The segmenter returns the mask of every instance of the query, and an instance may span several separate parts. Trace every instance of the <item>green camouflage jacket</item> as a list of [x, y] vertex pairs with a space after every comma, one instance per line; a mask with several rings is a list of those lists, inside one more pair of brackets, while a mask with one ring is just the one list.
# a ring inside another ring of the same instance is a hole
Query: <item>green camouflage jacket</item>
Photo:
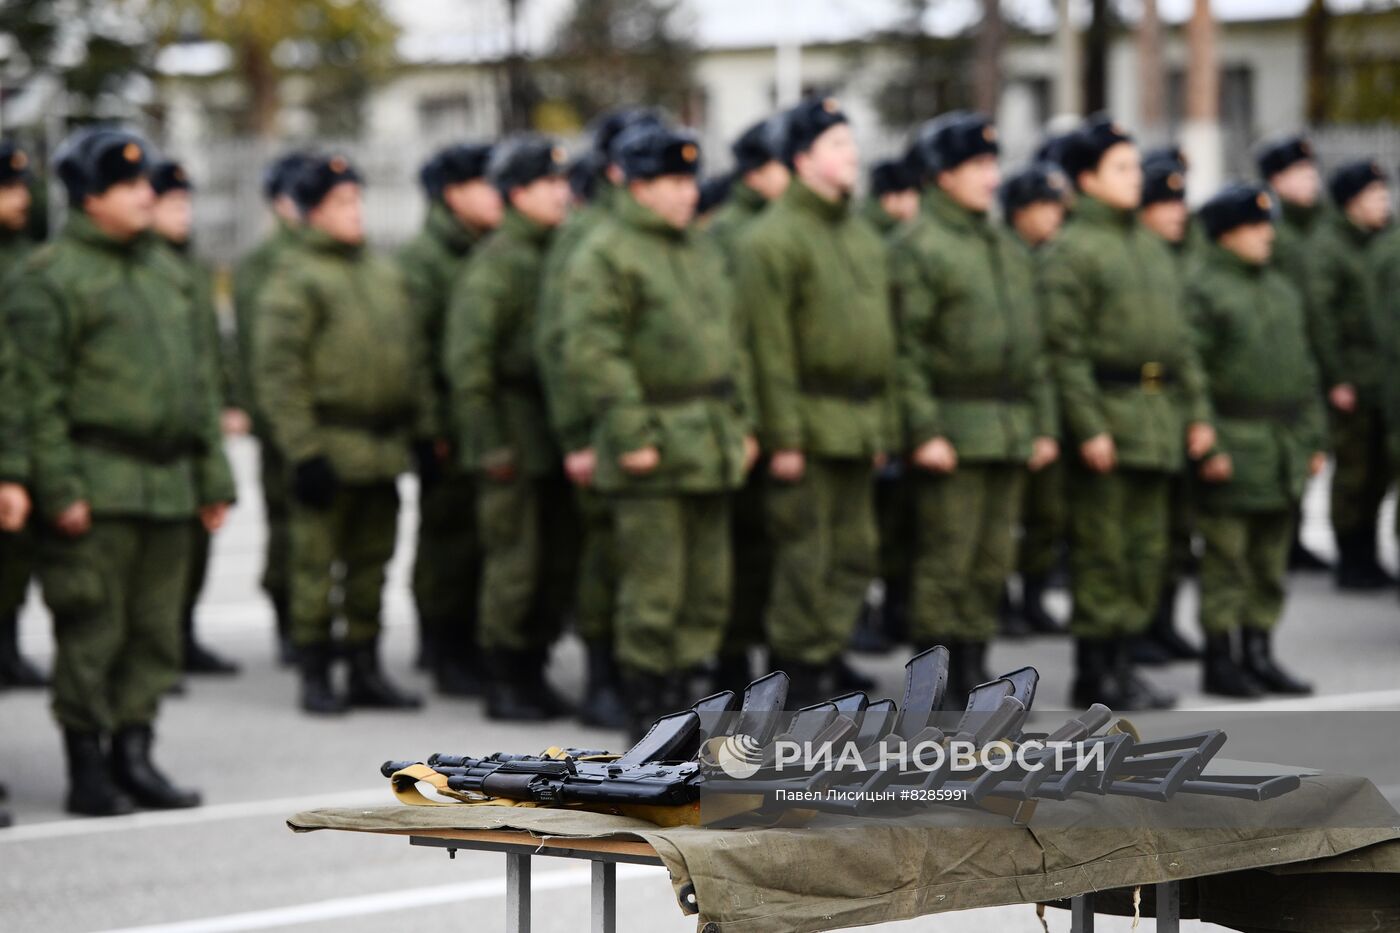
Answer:
[[371, 254], [367, 248], [338, 242], [318, 231], [307, 230], [281, 259], [258, 301], [254, 361], [255, 385], [276, 444], [293, 464], [320, 455], [327, 456], [341, 479], [352, 484], [390, 480], [405, 469], [410, 441], [430, 437], [432, 432], [431, 389], [421, 336], [400, 269], [394, 261]]
[[453, 289], [447, 316], [442, 369], [448, 376], [453, 395], [452, 412], [463, 466], [473, 470], [510, 463], [529, 475], [543, 476], [558, 468], [559, 457], [551, 438], [545, 402], [534, 356], [535, 323], [542, 270], [551, 231], [509, 208], [500, 227], [474, 255]]
[[58, 239], [33, 253], [8, 283], [2, 305], [21, 353], [21, 378], [30, 402], [33, 484], [37, 508], [50, 519], [75, 502], [86, 499], [95, 515], [177, 519], [192, 518], [199, 506], [234, 500], [234, 486], [221, 444], [217, 379], [217, 349], [198, 307], [198, 285], [148, 233], [126, 243], [112, 240], [80, 212], [72, 214]]
[[740, 237], [769, 203], [763, 196], [740, 180], [736, 180], [726, 201], [713, 218], [706, 231], [718, 243], [731, 267], [735, 262], [735, 254]]
[[1064, 426], [1075, 444], [1107, 432], [1114, 440], [1121, 467], [1174, 473], [1184, 464], [1185, 423], [1209, 420], [1209, 411], [1199, 359], [1185, 312], [1182, 281], [1169, 248], [1136, 220], [1134, 212], [1116, 210], [1087, 195], [1079, 196], [1063, 232], [1047, 247], [1042, 271], [1048, 305], [1047, 333]]
[[737, 269], [741, 318], [751, 328], [760, 439], [765, 451], [796, 449], [820, 458], [863, 458], [892, 449], [896, 441], [894, 395], [895, 336], [888, 300], [888, 250], [874, 229], [852, 211], [849, 199], [829, 203], [795, 178], [783, 196], [768, 207], [741, 238]]
[[1200, 483], [1202, 501], [1207, 507], [1246, 511], [1289, 509], [1299, 500], [1307, 481], [1310, 455], [1325, 448], [1325, 421], [1316, 367], [1309, 347], [1302, 296], [1277, 267], [1252, 265], [1214, 244], [1205, 249], [1188, 285], [1187, 299], [1207, 380], [1217, 433], [1217, 450], [1232, 457], [1233, 479], [1223, 484]]
[[435, 436], [445, 437], [451, 434], [449, 377], [443, 366], [443, 352], [449, 301], [471, 254], [486, 234], [462, 223], [439, 201], [431, 206], [423, 229], [399, 250], [398, 258], [415, 312], [419, 318], [434, 390], [433, 423]]
[[1324, 218], [1307, 244], [1305, 266], [1308, 289], [1307, 298], [1313, 318], [1314, 349], [1325, 388], [1343, 384], [1354, 386], [1363, 407], [1380, 405], [1383, 359], [1380, 347], [1379, 299], [1374, 269], [1377, 235], [1358, 228], [1339, 210]]
[[989, 221], [988, 217], [962, 208], [937, 189], [924, 193], [920, 216], [894, 240], [892, 266], [892, 301], [900, 336], [899, 383], [906, 447], [912, 449], [935, 437], [947, 437], [965, 462], [1026, 462], [1036, 436], [1057, 437], [1054, 392], [1050, 382], [1033, 258], [1011, 233]]
[[[711, 492], [737, 488], [743, 478], [743, 437], [750, 431], [748, 370], [735, 326], [731, 284], [725, 274], [723, 257], [711, 239], [695, 231], [674, 229], [628, 196], [618, 204], [614, 217], [591, 234], [570, 263], [565, 288], [565, 369], [580, 395], [594, 429], [593, 444], [597, 452], [596, 484], [601, 491], [666, 494]], [[651, 445], [659, 448], [660, 467], [645, 477], [632, 477], [619, 468], [618, 456]]]
[[271, 443], [270, 430], [255, 393], [254, 366], [255, 335], [259, 298], [281, 256], [293, 249], [300, 235], [299, 230], [278, 218], [273, 232], [241, 259], [235, 267], [232, 280], [237, 356], [237, 397], [252, 420], [254, 433], [262, 443]]

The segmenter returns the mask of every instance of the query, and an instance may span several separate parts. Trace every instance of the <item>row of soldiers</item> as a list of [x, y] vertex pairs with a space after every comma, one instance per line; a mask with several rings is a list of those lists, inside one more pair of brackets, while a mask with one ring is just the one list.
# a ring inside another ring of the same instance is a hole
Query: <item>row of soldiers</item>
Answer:
[[[444, 693], [486, 693], [488, 714], [512, 720], [548, 719], [568, 708], [544, 676], [551, 644], [570, 618], [589, 649], [585, 720], [635, 730], [682, 702], [701, 672], [720, 686], [742, 685], [756, 644], [791, 676], [795, 702], [865, 685], [842, 658], [871, 579], [880, 574], [872, 481], [898, 457], [909, 517], [909, 634], [917, 645], [948, 644], [959, 696], [984, 678], [1027, 485], [1058, 472], [1067, 505], [1077, 647], [1073, 702], [1136, 708], [1171, 704], [1135, 672], [1130, 643], [1151, 624], [1168, 573], [1170, 498], [1192, 492], [1201, 537], [1207, 688], [1238, 695], [1307, 690], [1272, 658], [1269, 633], [1281, 610], [1284, 565], [1303, 482], [1322, 464], [1324, 384], [1334, 411], [1388, 404], [1381, 371], [1363, 388], [1353, 353], [1383, 345], [1380, 331], [1358, 334], [1353, 314], [1378, 327], [1380, 307], [1337, 311], [1311, 290], [1306, 301], [1271, 256], [1277, 194], [1261, 185], [1230, 185], [1201, 210], [1190, 274], [1145, 219], [1184, 190], [1179, 171], [1144, 175], [1136, 145], [1113, 121], [1095, 118], [1056, 145], [1055, 159], [1001, 183], [995, 126], [977, 114], [953, 113], [924, 126], [905, 160], [877, 171], [878, 202], [908, 216], [881, 232], [851, 201], [861, 164], [849, 123], [835, 100], [816, 97], [742, 135], [730, 200], [701, 228], [698, 141], [649, 110], [622, 111], [599, 122], [592, 151], [570, 167], [554, 141], [531, 136], [443, 150], [421, 172], [431, 209], [423, 232], [393, 261], [366, 249], [360, 175], [342, 155], [292, 154], [270, 168], [266, 191], [278, 228], [237, 270], [234, 289], [243, 390], [261, 446], [270, 535], [264, 579], [309, 712], [418, 706], [379, 666], [379, 603], [398, 513], [396, 477], [412, 464], [423, 489], [414, 587], [428, 660]], [[117, 129], [79, 133], [56, 158], [73, 211], [59, 240], [24, 261], [5, 291], [7, 412], [25, 415], [6, 439], [0, 518], [18, 528], [33, 494], [40, 584], [56, 620], [55, 709], [68, 746], [73, 812], [104, 813], [198, 802], [159, 773], [149, 755], [156, 704], [180, 668], [180, 621], [200, 537], [218, 527], [234, 494], [220, 447], [217, 341], [200, 278], [151, 232], [156, 202], [145, 143]], [[1386, 224], [1384, 178], [1369, 164], [1343, 167], [1332, 181], [1338, 229]], [[1334, 286], [1380, 298], [1380, 260]], [[1300, 140], [1269, 150], [1286, 163], [1269, 182], [1312, 162]], [[332, 676], [339, 659], [350, 659], [347, 690]], [[1007, 225], [990, 219], [999, 193]], [[1308, 264], [1329, 251], [1309, 240]]]

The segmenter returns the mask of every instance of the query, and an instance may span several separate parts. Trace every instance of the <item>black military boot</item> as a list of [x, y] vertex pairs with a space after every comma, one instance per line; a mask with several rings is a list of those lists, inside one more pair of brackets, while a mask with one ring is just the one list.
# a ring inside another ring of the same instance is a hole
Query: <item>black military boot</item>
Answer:
[[484, 691], [482, 679], [478, 674], [476, 663], [477, 648], [474, 643], [474, 633], [464, 624], [448, 624], [434, 626], [438, 633], [435, 639], [436, 650], [431, 662], [436, 689], [443, 695], [454, 697], [473, 697], [482, 695]]
[[488, 718], [505, 721], [538, 722], [556, 718], [553, 710], [538, 693], [528, 653], [500, 650], [491, 653], [488, 663], [490, 671], [486, 687], [486, 711]]
[[1161, 710], [1173, 708], [1177, 702], [1177, 696], [1155, 687], [1135, 670], [1131, 658], [1131, 650], [1128, 639], [1120, 638], [1112, 641], [1113, 676], [1117, 683], [1123, 710]]
[[176, 787], [155, 765], [151, 758], [153, 732], [150, 726], [124, 726], [113, 735], [111, 753], [111, 767], [114, 780], [141, 807], [152, 809], [178, 809], [196, 807], [201, 804], [201, 796], [197, 791]]
[[291, 623], [289, 603], [287, 597], [276, 597], [272, 599], [275, 616], [275, 642], [277, 663], [283, 667], [291, 667], [297, 663], [297, 652], [291, 633]]
[[1202, 653], [1176, 631], [1175, 613], [1178, 591], [1177, 585], [1173, 583], [1164, 587], [1157, 609], [1153, 616], [1147, 632], [1135, 638], [1132, 643], [1132, 661], [1137, 664], [1148, 665], [1159, 665], [1181, 660], [1199, 660]]
[[1338, 540], [1339, 558], [1336, 568], [1336, 587], [1343, 590], [1370, 591], [1385, 588], [1395, 583], [1376, 562], [1374, 534], [1369, 529], [1340, 536]]
[[549, 646], [532, 649], [525, 653], [529, 681], [535, 693], [554, 718], [567, 715], [571, 712], [572, 704], [562, 695], [555, 690], [549, 681], [547, 674], [551, 650]]
[[1299, 679], [1278, 665], [1272, 654], [1270, 630], [1246, 627], [1241, 630], [1243, 650], [1243, 666], [1268, 692], [1292, 695], [1310, 695], [1313, 691], [1313, 686]]
[[1332, 565], [1317, 555], [1305, 546], [1301, 539], [1301, 515], [1296, 515], [1295, 528], [1288, 559], [1288, 570], [1298, 572], [1323, 572], [1332, 570]]
[[784, 709], [793, 710], [820, 702], [833, 696], [835, 692], [831, 675], [831, 664], [815, 665], [806, 663], [797, 659], [775, 654], [770, 657], [769, 666], [771, 670], [784, 672], [790, 677]]
[[183, 621], [183, 669], [186, 673], [195, 674], [229, 676], [239, 673], [239, 665], [216, 654], [198, 642], [194, 632], [194, 618], [192, 613], [187, 613]]
[[1067, 629], [1046, 610], [1045, 603], [1045, 595], [1049, 587], [1048, 577], [1041, 575], [1025, 575], [1022, 580], [1021, 614], [1031, 632], [1037, 635], [1067, 635]]
[[620, 676], [614, 660], [612, 643], [608, 641], [586, 642], [587, 675], [584, 698], [579, 710], [579, 721], [586, 725], [609, 729], [626, 729], [629, 723], [628, 710], [621, 691]]
[[1071, 706], [1083, 709], [1098, 702], [1116, 710], [1122, 708], [1124, 698], [1112, 673], [1113, 646], [1111, 640], [1080, 638], [1075, 640], [1075, 674], [1071, 694]]
[[1031, 630], [1024, 613], [1024, 602], [1020, 606], [1012, 599], [1009, 581], [1003, 586], [998, 606], [998, 614], [999, 632], [1002, 637], [1013, 640], [1019, 640], [1029, 635]]
[[754, 680], [752, 662], [747, 649], [734, 651], [725, 651], [718, 656], [710, 686], [711, 693], [729, 690], [739, 695], [748, 684]]
[[676, 700], [673, 679], [666, 676], [625, 667], [621, 672], [621, 678], [628, 722], [627, 726], [628, 740], [634, 744], [642, 738], [656, 720], [677, 710], [671, 708]]
[[1232, 633], [1209, 634], [1206, 638], [1203, 665], [1203, 683], [1202, 688], [1204, 692], [1228, 697], [1255, 698], [1264, 695], [1262, 685], [1245, 669], [1240, 664], [1235, 654]]
[[71, 814], [90, 816], [112, 816], [130, 814], [136, 810], [132, 798], [113, 780], [112, 766], [104, 749], [103, 736], [99, 733], [64, 729], [64, 742], [69, 778], [69, 789], [64, 809]]
[[0, 615], [0, 687], [23, 688], [40, 688], [48, 685], [48, 679], [39, 669], [22, 657], [18, 647], [18, 612], [11, 612]]
[[407, 710], [420, 708], [423, 702], [420, 696], [402, 690], [387, 678], [381, 666], [377, 642], [372, 641], [366, 644], [354, 646], [350, 653], [350, 670], [347, 700], [350, 706], [394, 710]]
[[859, 612], [849, 646], [850, 650], [857, 653], [882, 655], [888, 653], [893, 647], [886, 632], [885, 615], [886, 597], [882, 594], [878, 598], [868, 592]]
[[304, 711], [315, 714], [329, 715], [344, 714], [349, 708], [346, 699], [335, 690], [332, 684], [331, 673], [333, 650], [329, 644], [322, 643], [301, 646], [297, 649], [298, 661], [301, 672], [301, 706]]

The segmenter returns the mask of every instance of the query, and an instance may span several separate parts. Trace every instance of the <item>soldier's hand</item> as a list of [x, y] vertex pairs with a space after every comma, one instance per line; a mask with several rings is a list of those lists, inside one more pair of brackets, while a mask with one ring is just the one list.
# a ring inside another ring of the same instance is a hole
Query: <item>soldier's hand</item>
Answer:
[[1116, 465], [1116, 446], [1111, 436], [1106, 433], [1102, 433], [1082, 443], [1080, 447], [1081, 458], [1085, 464], [1091, 471], [1104, 474], [1112, 471]]
[[87, 533], [91, 527], [91, 514], [89, 504], [86, 500], [80, 500], [65, 508], [56, 518], [54, 524], [60, 533], [69, 537], [79, 537]]
[[923, 443], [914, 451], [912, 459], [915, 465], [921, 469], [937, 473], [947, 474], [955, 471], [958, 463], [957, 453], [953, 445], [944, 437], [935, 437]]
[[216, 503], [200, 507], [199, 516], [206, 533], [213, 534], [220, 530], [225, 524], [229, 510], [229, 503]]
[[875, 471], [883, 470], [889, 459], [889, 455], [885, 451], [880, 451], [872, 454], [872, 466]]
[[593, 448], [589, 447], [570, 452], [565, 456], [564, 467], [566, 474], [572, 483], [582, 488], [586, 488], [592, 485], [596, 468], [596, 455]]
[[1313, 452], [1310, 458], [1308, 467], [1310, 476], [1318, 476], [1326, 466], [1327, 459], [1327, 455], [1324, 451]]
[[1059, 444], [1055, 438], [1045, 436], [1034, 439], [1032, 453], [1027, 465], [1030, 472], [1037, 472], [1054, 463], [1059, 457]]
[[618, 461], [623, 470], [630, 475], [637, 476], [644, 476], [654, 471], [659, 464], [660, 459], [659, 450], [653, 444], [648, 446], [622, 454], [618, 457]]
[[755, 435], [744, 435], [743, 443], [744, 449], [744, 473], [746, 474], [751, 470], [758, 458], [760, 453], [760, 448]]
[[31, 502], [26, 489], [20, 484], [4, 481], [0, 486], [0, 531], [9, 532], [17, 532], [23, 528], [30, 512]]
[[773, 452], [769, 462], [769, 472], [778, 481], [794, 483], [801, 480], [805, 472], [805, 456], [800, 450], [781, 450]]
[[1200, 466], [1200, 474], [1203, 480], [1212, 483], [1224, 483], [1229, 481], [1233, 474], [1233, 467], [1231, 458], [1225, 453], [1213, 455]]
[[1351, 384], [1339, 384], [1331, 389], [1328, 394], [1328, 399], [1333, 408], [1345, 413], [1353, 412], [1357, 405], [1357, 399], [1355, 389]]
[[1212, 425], [1205, 422], [1194, 422], [1188, 427], [1187, 436], [1187, 451], [1190, 458], [1196, 460], [1205, 456], [1216, 443], [1216, 433]]
[[484, 468], [485, 475], [493, 481], [503, 483], [512, 481], [516, 475], [516, 468], [513, 461], [504, 461]]
[[224, 435], [233, 436], [243, 436], [249, 434], [251, 430], [251, 420], [247, 413], [238, 408], [230, 407], [222, 410], [220, 418], [221, 431]]

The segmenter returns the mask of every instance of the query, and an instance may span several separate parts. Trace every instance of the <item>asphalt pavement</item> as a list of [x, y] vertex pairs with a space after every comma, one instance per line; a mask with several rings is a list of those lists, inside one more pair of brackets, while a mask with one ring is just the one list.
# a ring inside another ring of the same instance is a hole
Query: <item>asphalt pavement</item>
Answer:
[[[258, 589], [263, 529], [252, 441], [230, 444], [242, 498], [226, 530], [216, 538], [211, 575], [199, 613], [200, 634], [211, 646], [243, 664], [238, 677], [190, 679], [184, 695], [167, 701], [158, 728], [157, 758], [181, 779], [205, 791], [204, 808], [96, 820], [68, 818], [61, 810], [65, 787], [60, 741], [41, 691], [0, 693], [0, 780], [8, 785], [15, 827], [0, 831], [0, 931], [146, 930], [187, 933], [242, 930], [363, 931], [412, 928], [504, 931], [504, 862], [500, 855], [415, 849], [402, 839], [338, 833], [292, 834], [284, 821], [297, 810], [321, 806], [386, 806], [393, 801], [377, 766], [387, 758], [419, 758], [434, 750], [535, 752], [553, 744], [617, 746], [621, 737], [565, 721], [535, 726], [497, 724], [485, 719], [480, 701], [442, 699], [411, 666], [416, 634], [407, 583], [416, 519], [416, 487], [406, 478], [400, 540], [386, 593], [386, 664], [396, 677], [428, 694], [427, 707], [416, 715], [358, 712], [336, 721], [310, 718], [296, 710], [296, 678], [273, 663], [272, 612]], [[1199, 694], [1199, 672], [1191, 665], [1176, 665], [1151, 674], [1157, 682], [1181, 693], [1185, 707], [1244, 714], [1259, 710], [1400, 710], [1400, 604], [1392, 591], [1362, 596], [1338, 594], [1324, 575], [1297, 575], [1277, 642], [1281, 658], [1316, 681], [1319, 695], [1304, 702], [1229, 704]], [[534, 862], [535, 931], [585, 931], [590, 887], [586, 864], [541, 859]], [[619, 931], [694, 931], [694, 920], [679, 913], [663, 868], [621, 867]], [[1033, 663], [1043, 673], [1037, 707], [1065, 707], [1072, 650], [1067, 638], [1039, 638], [994, 646], [990, 666], [1003, 670]], [[1014, 906], [880, 925], [879, 931], [960, 933], [1041, 931], [1033, 907]], [[53, 656], [48, 615], [33, 593], [21, 622], [24, 651], [46, 666]], [[577, 697], [584, 665], [579, 643], [570, 637], [556, 648], [549, 675], [559, 690]], [[1363, 754], [1357, 762], [1393, 801], [1400, 802], [1400, 748]], [[1320, 551], [1330, 552], [1324, 477], [1309, 493], [1304, 538]], [[856, 665], [879, 679], [884, 694], [898, 695], [904, 654], [856, 658]], [[1195, 589], [1188, 584], [1178, 607], [1180, 629], [1194, 636]], [[1130, 921], [1099, 918], [1098, 931], [1127, 931]], [[1050, 911], [1051, 931], [1069, 930], [1068, 915]], [[1217, 930], [1210, 925], [1184, 923], [1184, 931]], [[1064, 612], [1068, 601], [1057, 592], [1053, 606]], [[1383, 553], [1394, 567], [1393, 543]]]

